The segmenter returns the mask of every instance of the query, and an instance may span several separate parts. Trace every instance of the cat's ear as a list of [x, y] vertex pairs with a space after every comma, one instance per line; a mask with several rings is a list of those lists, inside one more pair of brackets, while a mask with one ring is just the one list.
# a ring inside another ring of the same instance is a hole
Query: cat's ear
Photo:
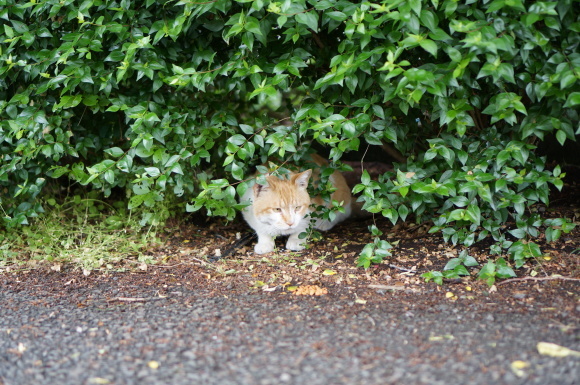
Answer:
[[306, 189], [308, 186], [308, 182], [312, 173], [312, 170], [307, 170], [303, 172], [298, 174], [297, 174], [292, 177], [292, 182], [298, 187]]

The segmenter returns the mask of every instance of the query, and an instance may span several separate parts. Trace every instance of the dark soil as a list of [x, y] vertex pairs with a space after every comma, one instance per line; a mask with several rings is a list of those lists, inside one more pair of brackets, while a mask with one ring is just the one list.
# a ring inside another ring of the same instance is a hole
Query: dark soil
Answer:
[[[150, 252], [158, 264], [130, 266], [126, 272], [94, 271], [87, 275], [73, 268], [2, 269], [0, 276], [0, 385], [55, 384], [467, 384], [580, 384], [580, 359], [577, 353], [539, 353], [538, 343], [545, 342], [580, 351], [579, 299], [580, 265], [580, 226], [551, 245], [539, 239], [545, 257], [528, 261], [517, 273], [520, 279], [499, 281], [492, 287], [476, 279], [477, 267], [470, 277], [446, 282], [443, 286], [425, 282], [420, 273], [440, 269], [459, 251], [428, 232], [426, 227], [409, 225], [391, 226], [386, 220], [343, 223], [313, 243], [308, 251], [297, 253], [281, 251], [262, 256], [252, 254], [253, 242], [238, 248], [238, 240], [248, 232], [244, 223], [225, 224], [218, 221], [174, 225], [165, 245]], [[355, 258], [371, 237], [366, 228], [374, 222], [396, 246], [389, 261], [366, 270], [355, 267]], [[538, 207], [547, 216], [566, 216], [578, 223], [580, 216], [578, 185], [573, 183], [566, 187], [566, 195], [555, 195], [553, 208]], [[482, 263], [490, 258], [483, 247], [470, 253]]]

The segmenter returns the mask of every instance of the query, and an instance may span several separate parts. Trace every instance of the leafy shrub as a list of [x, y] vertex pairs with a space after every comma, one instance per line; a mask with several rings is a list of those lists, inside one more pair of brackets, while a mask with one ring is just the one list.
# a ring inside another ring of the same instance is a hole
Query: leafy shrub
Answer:
[[[162, 222], [168, 211], [155, 210], [168, 197], [180, 197], [190, 211], [204, 209], [208, 214], [233, 218], [236, 213], [236, 193], [244, 191], [252, 167], [273, 156], [285, 161], [298, 161], [316, 142], [328, 149], [332, 167], [341, 167], [342, 154], [388, 143], [407, 160], [375, 181], [365, 173], [354, 191], [361, 194], [365, 210], [385, 216], [395, 223], [400, 220], [431, 221], [447, 241], [468, 246], [487, 237], [494, 238], [493, 253], [509, 250], [518, 262], [534, 255], [534, 249], [518, 247], [547, 228], [551, 241], [573, 226], [566, 221], [546, 222], [532, 211], [532, 205], [549, 203], [550, 185], [563, 188], [561, 168], [548, 169], [546, 159], [536, 154], [537, 143], [552, 134], [562, 144], [578, 135], [578, 106], [580, 102], [580, 20], [571, 0], [526, 3], [522, 1], [395, 0], [382, 2], [331, 0], [283, 0], [141, 1], [64, 0], [28, 1], [0, 0], [0, 204], [5, 228], [21, 225], [43, 211], [37, 200], [48, 180], [67, 181], [101, 191], [108, 197], [115, 189], [126, 193], [129, 210], [145, 206], [143, 223]], [[388, 256], [388, 244], [377, 239], [358, 259], [362, 267]], [[265, 112], [276, 103], [282, 119]]]

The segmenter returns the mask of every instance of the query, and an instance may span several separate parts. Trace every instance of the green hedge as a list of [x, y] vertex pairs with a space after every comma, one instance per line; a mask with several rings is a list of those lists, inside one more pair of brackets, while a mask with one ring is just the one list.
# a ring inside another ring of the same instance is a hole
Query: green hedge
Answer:
[[[203, 209], [211, 215], [235, 217], [237, 192], [243, 190], [252, 166], [274, 155], [284, 161], [297, 161], [315, 142], [329, 150], [333, 167], [341, 167], [342, 154], [388, 143], [407, 159], [377, 181], [365, 174], [354, 192], [360, 193], [368, 211], [386, 216], [394, 223], [401, 220], [433, 221], [446, 240], [468, 246], [489, 236], [494, 239], [492, 251], [510, 250], [518, 265], [538, 251], [526, 242], [543, 231], [553, 239], [573, 226], [564, 220], [546, 222], [533, 212], [533, 204], [548, 204], [550, 185], [560, 189], [563, 184], [559, 166], [548, 170], [546, 159], [535, 154], [538, 142], [553, 134], [562, 145], [579, 134], [580, 70], [578, 6], [571, 1], [527, 2], [520, 0], [467, 1], [394, 0], [379, 2], [332, 0], [237, 1], [221, 0], [199, 1], [0, 0], [0, 205], [4, 228], [22, 225], [42, 211], [39, 198], [49, 179], [68, 180], [110, 195], [117, 188], [127, 195], [129, 209], [144, 207], [144, 222], [161, 221], [166, 214], [155, 207], [179, 196], [189, 211]], [[377, 241], [364, 249], [358, 262], [365, 267], [387, 255], [388, 243], [379, 240], [380, 230], [373, 228]], [[267, 111], [269, 106], [283, 113], [276, 119]]]

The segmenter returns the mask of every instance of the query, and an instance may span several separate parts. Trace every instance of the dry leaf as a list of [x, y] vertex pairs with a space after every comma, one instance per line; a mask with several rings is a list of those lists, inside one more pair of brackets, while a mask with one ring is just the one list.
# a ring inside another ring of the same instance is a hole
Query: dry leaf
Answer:
[[520, 369], [524, 369], [530, 367], [530, 364], [527, 362], [519, 360], [515, 360], [517, 361], [512, 362], [511, 367], [512, 365], [512, 368]]
[[262, 286], [262, 291], [267, 292], [272, 292], [276, 290], [277, 290], [278, 286], [270, 287], [266, 284], [267, 285]]
[[511, 369], [514, 374], [518, 377], [524, 377], [526, 374], [524, 370], [523, 369], [529, 368], [530, 364], [527, 362], [519, 360], [517, 360], [511, 363]]
[[287, 289], [288, 291], [292, 292], [297, 290], [298, 286], [288, 286]]
[[524, 377], [526, 374], [524, 370], [523, 369], [529, 368], [530, 364], [527, 362], [519, 360], [517, 360], [511, 363], [511, 369], [514, 374], [518, 377]]
[[327, 270], [324, 270], [322, 274], [325, 275], [330, 276], [328, 275], [333, 275], [337, 274], [337, 272], [330, 269], [325, 269]]
[[62, 271], [61, 270], [61, 265], [59, 264], [54, 264], [51, 268], [51, 270], [58, 272]]
[[355, 301], [355, 303], [362, 304], [366, 304], [367, 302], [368, 301], [360, 298], [357, 298]]
[[580, 357], [580, 352], [552, 343], [544, 342], [539, 342], [537, 345], [538, 352], [543, 355], [546, 355], [552, 357], [565, 357], [569, 356]]
[[94, 377], [89, 379], [89, 383], [93, 384], [104, 385], [108, 384], [111, 382], [107, 379], [98, 377]]
[[295, 289], [293, 293], [296, 295], [303, 295], [318, 296], [328, 294], [328, 290], [319, 286], [315, 285], [306, 285], [304, 286], [300, 286]]

